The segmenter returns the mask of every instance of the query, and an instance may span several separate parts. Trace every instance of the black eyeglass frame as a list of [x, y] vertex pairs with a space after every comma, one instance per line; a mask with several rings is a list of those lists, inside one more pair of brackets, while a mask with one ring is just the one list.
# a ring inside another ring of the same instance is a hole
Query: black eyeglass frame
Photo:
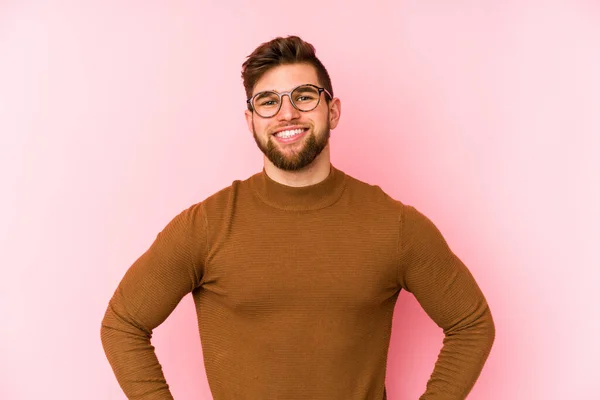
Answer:
[[[321, 93], [325, 92], [332, 100], [333, 98], [330, 92], [326, 89], [313, 84], [303, 84], [296, 87], [289, 91], [279, 93], [275, 91], [271, 90], [263, 91], [257, 93], [250, 98], [246, 101], [251, 111], [256, 112], [256, 114], [263, 118], [271, 118], [276, 116], [280, 110], [283, 102], [283, 96], [287, 95], [291, 103], [294, 108], [301, 112], [309, 112], [315, 109], [319, 106], [321, 97]], [[313, 87], [318, 90], [318, 100], [315, 106], [309, 110], [302, 110], [296, 106], [292, 98], [291, 93], [297, 89], [305, 86], [309, 86]], [[279, 105], [275, 113], [271, 116], [266, 117], [260, 114], [256, 109], [253, 104], [256, 97], [265, 93], [274, 93], [278, 96], [279, 100]]]

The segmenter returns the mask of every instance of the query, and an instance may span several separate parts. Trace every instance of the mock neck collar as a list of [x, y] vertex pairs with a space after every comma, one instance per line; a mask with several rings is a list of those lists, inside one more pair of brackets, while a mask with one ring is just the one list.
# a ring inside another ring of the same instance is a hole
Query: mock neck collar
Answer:
[[254, 193], [265, 203], [273, 207], [285, 210], [314, 210], [324, 208], [329, 206], [336, 202], [341, 196], [346, 185], [346, 174], [342, 171], [337, 169], [330, 163], [330, 173], [324, 180], [315, 184], [301, 187], [288, 186], [277, 182], [268, 176], [264, 168], [261, 172], [252, 176], [249, 181], [251, 187]]

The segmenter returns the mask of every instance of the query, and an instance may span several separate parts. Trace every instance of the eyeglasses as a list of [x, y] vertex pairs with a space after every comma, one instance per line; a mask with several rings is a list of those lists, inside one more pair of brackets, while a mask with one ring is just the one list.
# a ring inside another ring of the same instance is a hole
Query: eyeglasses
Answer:
[[279, 111], [281, 107], [284, 94], [288, 96], [293, 107], [300, 111], [305, 112], [313, 110], [319, 105], [322, 91], [332, 98], [332, 96], [327, 89], [311, 84], [303, 84], [287, 92], [279, 93], [275, 91], [265, 91], [257, 93], [251, 98], [247, 100], [250, 109], [255, 111], [260, 116], [264, 118], [270, 118], [276, 115]]

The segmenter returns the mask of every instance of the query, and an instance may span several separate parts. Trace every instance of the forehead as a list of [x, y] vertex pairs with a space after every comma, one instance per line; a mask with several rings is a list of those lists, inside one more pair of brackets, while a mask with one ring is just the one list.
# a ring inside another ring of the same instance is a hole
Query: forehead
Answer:
[[280, 92], [291, 90], [293, 88], [300, 85], [309, 83], [319, 85], [316, 70], [311, 64], [292, 64], [290, 65], [282, 65], [271, 68], [257, 81], [253, 92], [256, 93], [267, 90], [274, 90]]

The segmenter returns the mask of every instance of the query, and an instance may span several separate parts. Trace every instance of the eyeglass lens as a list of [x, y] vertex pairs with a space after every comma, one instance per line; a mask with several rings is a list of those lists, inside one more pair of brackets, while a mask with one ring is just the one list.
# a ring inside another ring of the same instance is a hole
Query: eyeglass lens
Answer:
[[[297, 87], [291, 92], [290, 99], [295, 107], [302, 111], [310, 111], [317, 107], [320, 98], [318, 89], [312, 86], [305, 85]], [[274, 115], [279, 111], [281, 98], [279, 96], [276, 92], [269, 91], [259, 94], [253, 101], [253, 107], [258, 114], [264, 117], [269, 117]]]

